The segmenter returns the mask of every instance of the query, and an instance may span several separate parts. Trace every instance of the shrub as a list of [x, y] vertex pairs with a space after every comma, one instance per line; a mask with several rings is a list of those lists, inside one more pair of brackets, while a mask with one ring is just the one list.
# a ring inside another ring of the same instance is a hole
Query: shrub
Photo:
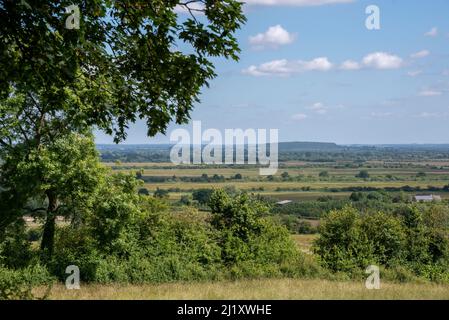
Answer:
[[7, 227], [1, 235], [0, 233], [0, 264], [13, 269], [23, 268], [29, 265], [32, 255], [24, 221], [20, 219], [15, 222]]
[[280, 266], [294, 261], [300, 255], [286, 228], [277, 224], [270, 219], [264, 218], [269, 209], [262, 203], [244, 194], [231, 197], [222, 190], [218, 190], [213, 193], [209, 204], [212, 210], [212, 224], [219, 233], [219, 244], [222, 250], [221, 256], [224, 264], [231, 267], [233, 277], [241, 275], [268, 276], [280, 275], [282, 272]]
[[213, 192], [213, 190], [211, 189], [200, 189], [193, 191], [192, 195], [193, 199], [194, 200], [198, 201], [199, 204], [203, 205], [208, 203], [210, 199], [210, 197]]
[[141, 207], [142, 211], [135, 220], [125, 220], [127, 224], [122, 225], [124, 230], [131, 230], [126, 237], [118, 235], [113, 242], [120, 241], [120, 246], [107, 246], [94, 235], [98, 229], [86, 227], [78, 228], [66, 227], [58, 230], [58, 240], [50, 270], [62, 280], [66, 277], [65, 268], [72, 263], [80, 268], [80, 273], [82, 281], [107, 283], [118, 282], [126, 283], [165, 282], [180, 280], [187, 281], [194, 280], [213, 279], [218, 277], [221, 270], [221, 250], [215, 240], [217, 236], [207, 221], [208, 217], [193, 210], [174, 213], [165, 212], [165, 204], [154, 198], [146, 197], [142, 200]]
[[157, 189], [154, 193], [154, 197], [159, 198], [168, 198], [169, 196], [169, 191], [164, 189], [157, 188]]
[[146, 195], [146, 196], [150, 195], [150, 193], [148, 189], [146, 188], [140, 188], [138, 192], [138, 194], [142, 195]]
[[375, 264], [385, 266], [389, 277], [394, 280], [405, 281], [413, 276], [434, 281], [449, 281], [449, 260], [448, 255], [449, 245], [447, 223], [447, 212], [441, 207], [430, 207], [410, 206], [402, 208], [396, 212], [396, 216], [389, 214], [380, 213], [361, 215], [352, 207], [347, 207], [343, 210], [333, 211], [325, 218], [320, 228], [321, 234], [315, 244], [315, 251], [318, 255], [322, 265], [334, 271], [343, 272], [352, 275], [359, 273], [370, 264]]
[[367, 170], [361, 170], [356, 176], [356, 178], [366, 179], [370, 178], [370, 174], [369, 173]]
[[319, 177], [322, 178], [328, 178], [329, 176], [329, 175], [328, 171], [322, 171], [319, 173]]
[[[39, 265], [23, 269], [13, 270], [2, 267], [0, 267], [0, 300], [21, 300], [44, 299], [48, 297], [53, 280], [45, 268]], [[44, 285], [48, 285], [47, 291], [43, 297], [36, 297], [33, 293], [33, 288], [37, 286], [42, 286]]]
[[91, 235], [89, 229], [85, 227], [75, 228], [68, 226], [66, 227], [58, 228], [56, 235], [56, 239], [54, 251], [51, 262], [48, 265], [50, 272], [62, 281], [68, 276], [64, 273], [68, 265], [76, 265], [80, 270], [80, 276], [82, 281], [96, 281], [96, 271], [99, 264], [103, 257], [97, 248], [99, 244], [94, 239]]
[[404, 266], [399, 265], [395, 265], [388, 268], [384, 268], [380, 270], [382, 279], [386, 280], [387, 281], [403, 283], [408, 282], [417, 281], [418, 279], [414, 273], [413, 272], [413, 271]]
[[386, 265], [397, 264], [403, 261], [406, 254], [405, 250], [406, 238], [406, 233], [399, 219], [391, 215], [382, 213], [368, 214], [362, 218], [361, 228], [370, 243], [373, 250], [373, 255], [377, 264]]
[[361, 222], [359, 214], [354, 208], [348, 206], [343, 209], [332, 211], [324, 218], [319, 228], [320, 236], [315, 242], [314, 251], [319, 256], [322, 263], [325, 267], [333, 271], [339, 271], [351, 273], [366, 267], [374, 261], [373, 252], [373, 248], [364, 232], [360, 228]]

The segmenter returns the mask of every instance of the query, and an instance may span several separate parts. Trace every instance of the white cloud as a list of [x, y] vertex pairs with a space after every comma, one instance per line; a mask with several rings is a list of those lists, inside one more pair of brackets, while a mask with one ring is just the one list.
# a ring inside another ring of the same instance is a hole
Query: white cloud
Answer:
[[295, 60], [297, 61], [291, 61], [284, 59], [280, 60], [276, 60], [265, 63], [258, 66], [253, 65], [248, 68], [243, 70], [243, 73], [254, 76], [267, 76], [271, 75], [278, 76], [287, 76], [292, 74], [305, 72], [308, 71], [322, 71], [322, 72], [330, 70], [333, 66], [331, 62], [325, 57], [320, 57], [309, 61]]
[[437, 27], [433, 27], [431, 30], [425, 33], [425, 36], [432, 37], [436, 37], [438, 34], [438, 29]]
[[318, 102], [310, 106], [306, 107], [306, 108], [315, 112], [318, 114], [323, 115], [327, 113], [328, 111], [328, 107], [323, 104], [324, 103]]
[[422, 72], [422, 70], [417, 70], [413, 71], [410, 71], [406, 74], [411, 77], [415, 77], [421, 74]]
[[301, 113], [297, 114], [296, 114], [291, 117], [292, 120], [298, 121], [302, 121], [308, 118], [309, 117], [305, 114]]
[[426, 97], [431, 97], [443, 95], [441, 91], [434, 90], [428, 89], [430, 90], [421, 90], [423, 91], [419, 92], [419, 96]]
[[351, 3], [356, 0], [246, 0], [245, 3], [249, 5], [254, 5], [277, 6], [318, 6], [332, 4], [340, 4]]
[[[328, 59], [327, 57], [320, 57], [309, 61], [297, 60], [288, 60], [284, 59], [280, 60], [275, 60], [258, 65], [260, 66], [253, 65], [241, 71], [245, 74], [256, 76], [266, 76], [270, 75], [285, 76], [310, 71], [321, 71], [323, 72], [331, 70], [334, 66]], [[342, 63], [339, 68], [342, 70], [358, 70], [363, 68], [386, 69], [396, 69], [402, 67], [403, 63], [403, 59], [397, 56], [382, 52], [377, 52], [366, 55], [360, 63], [352, 60], [347, 60]]]
[[347, 108], [345, 106], [340, 104], [338, 105], [327, 105], [321, 102], [317, 102], [313, 104], [306, 107], [304, 108], [311, 111], [315, 113], [320, 115], [324, 115], [328, 113], [329, 111], [334, 110], [339, 110]]
[[303, 62], [305, 61], [298, 61], [299, 65], [303, 67], [304, 70], [309, 71], [315, 70], [318, 71], [326, 71], [330, 70], [333, 66], [331, 62], [329, 61], [327, 57], [319, 57], [319, 58], [312, 59], [314, 60]]
[[315, 103], [307, 108], [310, 108], [308, 109], [315, 110], [319, 110], [324, 108], [324, 104], [320, 102], [316, 103]]
[[253, 48], [259, 49], [263, 48], [268, 47], [276, 48], [283, 45], [287, 45], [293, 43], [296, 37], [296, 35], [290, 33], [286, 30], [280, 25], [270, 27], [265, 33], [260, 33], [255, 36], [250, 37], [249, 41]]
[[369, 54], [363, 58], [363, 64], [367, 67], [369, 67], [377, 69], [396, 69], [401, 67], [403, 63], [403, 60], [399, 57], [398, 56], [383, 52], [377, 52]]
[[359, 63], [355, 61], [351, 60], [346, 60], [341, 64], [340, 69], [345, 70], [359, 70], [361, 67]]
[[449, 76], [449, 69], [445, 70], [442, 72], [443, 77], [444, 76]]
[[284, 59], [282, 60], [276, 60], [264, 63], [259, 66], [252, 65], [247, 69], [243, 70], [243, 73], [255, 76], [274, 75], [284, 76], [293, 73], [293, 69], [291, 63]]
[[411, 58], [415, 59], [427, 57], [429, 54], [430, 56], [430, 51], [426, 50], [422, 50], [422, 51], [417, 52], [410, 55]]

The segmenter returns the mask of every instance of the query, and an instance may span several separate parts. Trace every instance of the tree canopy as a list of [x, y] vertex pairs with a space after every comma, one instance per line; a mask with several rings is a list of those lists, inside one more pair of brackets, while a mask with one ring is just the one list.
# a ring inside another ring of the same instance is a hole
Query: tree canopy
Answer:
[[[199, 1], [155, 0], [146, 2], [101, 0], [59, 1], [24, 0], [20, 1], [1, 1], [0, 6], [0, 97], [6, 98], [17, 92], [31, 94], [40, 92], [40, 98], [78, 125], [94, 125], [115, 137], [116, 142], [125, 139], [127, 126], [140, 118], [147, 122], [149, 136], [164, 132], [171, 121], [186, 122], [195, 102], [199, 101], [200, 91], [215, 75], [212, 57], [223, 57], [238, 60], [239, 49], [234, 34], [245, 21], [240, 1], [233, 0], [205, 0]], [[71, 5], [79, 9], [79, 28], [66, 28], [66, 19], [72, 19]]]

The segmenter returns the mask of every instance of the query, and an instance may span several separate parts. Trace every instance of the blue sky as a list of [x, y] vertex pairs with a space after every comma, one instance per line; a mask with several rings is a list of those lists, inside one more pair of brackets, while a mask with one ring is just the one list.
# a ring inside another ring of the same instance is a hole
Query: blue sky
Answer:
[[[248, 22], [237, 34], [242, 50], [241, 60], [237, 62], [215, 59], [218, 77], [211, 82], [211, 88], [203, 90], [201, 101], [192, 114], [192, 120], [201, 120], [203, 129], [250, 128], [279, 129], [280, 141], [320, 141], [344, 144], [415, 143], [449, 143], [449, 0], [369, 0], [247, 0], [252, 3], [245, 6]], [[170, 131], [179, 126], [171, 125], [167, 136], [147, 137], [144, 123], [137, 123], [129, 131], [127, 144], [168, 143]], [[380, 30], [368, 30], [365, 25], [366, 15], [365, 10], [371, 4], [380, 8]], [[112, 138], [97, 132], [97, 143], [112, 143]]]

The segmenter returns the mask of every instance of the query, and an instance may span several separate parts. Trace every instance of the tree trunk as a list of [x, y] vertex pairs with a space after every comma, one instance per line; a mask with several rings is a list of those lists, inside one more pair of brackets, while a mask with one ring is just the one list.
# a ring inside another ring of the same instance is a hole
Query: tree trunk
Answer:
[[48, 204], [47, 215], [44, 227], [42, 240], [41, 245], [41, 249], [43, 257], [46, 261], [50, 260], [53, 253], [54, 243], [55, 230], [55, 226], [57, 207], [58, 206], [57, 201], [57, 197], [51, 192], [47, 193], [48, 200]]

